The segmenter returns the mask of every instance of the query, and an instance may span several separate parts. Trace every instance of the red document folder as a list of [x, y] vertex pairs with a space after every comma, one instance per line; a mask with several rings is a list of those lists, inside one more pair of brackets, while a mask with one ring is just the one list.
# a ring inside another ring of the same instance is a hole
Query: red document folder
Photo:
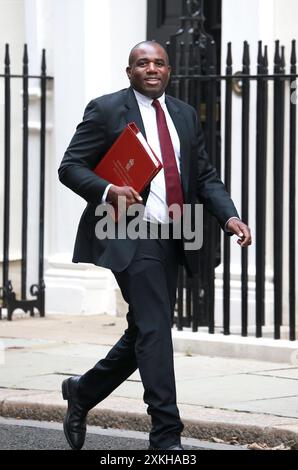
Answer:
[[131, 186], [140, 194], [144, 189], [162, 168], [162, 164], [156, 156], [140, 131], [134, 122], [128, 124], [109, 150], [94, 170], [97, 175], [115, 185], [120, 186]]

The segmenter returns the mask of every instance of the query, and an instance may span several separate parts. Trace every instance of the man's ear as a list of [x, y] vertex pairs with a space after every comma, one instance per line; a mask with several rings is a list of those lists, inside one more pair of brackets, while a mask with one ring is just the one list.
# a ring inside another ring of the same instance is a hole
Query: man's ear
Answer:
[[131, 68], [129, 65], [126, 69], [126, 72], [129, 79], [131, 78]]
[[168, 67], [168, 71], [170, 77], [172, 69], [170, 65]]

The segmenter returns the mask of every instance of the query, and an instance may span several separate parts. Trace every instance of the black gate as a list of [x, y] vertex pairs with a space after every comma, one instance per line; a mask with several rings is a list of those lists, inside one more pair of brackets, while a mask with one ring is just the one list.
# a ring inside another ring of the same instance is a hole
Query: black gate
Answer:
[[[7, 318], [11, 321], [14, 310], [20, 309], [33, 315], [35, 309], [39, 311], [40, 316], [45, 316], [45, 287], [43, 278], [44, 264], [44, 219], [45, 185], [46, 113], [46, 96], [47, 82], [53, 79], [46, 75], [46, 60], [45, 49], [42, 53], [41, 75], [29, 75], [27, 45], [24, 46], [23, 65], [23, 75], [12, 74], [10, 68], [10, 60], [9, 45], [6, 45], [5, 54], [4, 74], [0, 74], [0, 80], [4, 80], [4, 145], [3, 154], [1, 149], [0, 155], [4, 155], [4, 187], [3, 210], [3, 252], [1, 297], [0, 318], [2, 318], [2, 310], [7, 308]], [[29, 115], [29, 80], [40, 80], [40, 151], [39, 162], [40, 166], [39, 183], [39, 207], [38, 262], [38, 278], [36, 283], [30, 286], [31, 298], [27, 298], [28, 238], [30, 231], [28, 224], [28, 192], [29, 188], [28, 177], [29, 165], [34, 164], [30, 160], [29, 135], [28, 119]], [[11, 220], [14, 215], [11, 210], [11, 196], [14, 189], [11, 171], [11, 164], [13, 159], [17, 159], [18, 166], [22, 168], [22, 217], [20, 221], [22, 237], [20, 241], [21, 247], [21, 288], [20, 299], [16, 299], [16, 293], [10, 279], [10, 261]], [[11, 125], [11, 104], [12, 100], [11, 83], [17, 80], [22, 80], [22, 155], [13, 155], [11, 149], [12, 130]]]
[[[295, 292], [295, 219], [296, 197], [295, 192], [296, 164], [296, 47], [294, 39], [292, 43], [290, 70], [286, 73], [284, 48], [276, 40], [273, 73], [269, 74], [267, 48], [259, 41], [256, 76], [250, 73], [250, 57], [249, 44], [244, 42], [242, 71], [233, 76], [232, 46], [230, 42], [227, 46], [226, 73], [222, 76], [216, 62], [216, 43], [204, 28], [203, 1], [186, 2], [187, 12], [181, 19], [181, 27], [166, 45], [173, 71], [168, 93], [190, 103], [198, 110], [205, 132], [206, 145], [210, 160], [221, 174], [220, 158], [221, 154], [221, 120], [224, 120], [224, 173], [222, 177], [228, 190], [231, 190], [233, 90], [242, 98], [241, 140], [241, 189], [241, 217], [245, 222], [250, 222], [249, 205], [250, 198], [255, 201], [256, 215], [256, 232], [253, 239], [256, 246], [255, 275], [255, 335], [260, 338], [263, 334], [263, 327], [267, 325], [265, 294], [266, 236], [271, 232], [274, 243], [273, 283], [274, 287], [274, 317], [273, 334], [275, 339], [281, 338], [281, 327], [287, 324], [283, 331], [290, 340], [295, 340], [296, 325], [295, 320], [296, 305]], [[219, 326], [225, 335], [230, 334], [230, 299], [231, 285], [230, 262], [230, 238], [225, 236], [222, 248], [217, 226], [211, 216], [204, 214], [204, 244], [199, 253], [200, 273], [190, 279], [182, 269], [179, 277], [176, 324], [179, 330], [186, 326], [197, 332], [199, 326], [207, 325], [210, 333], [215, 333], [215, 326]], [[241, 263], [241, 334], [246, 337], [249, 333], [248, 308], [248, 250], [243, 248]], [[268, 180], [268, 124], [271, 117], [273, 121], [273, 172], [274, 222], [272, 227], [267, 224], [268, 217], [266, 213]], [[221, 252], [223, 252], [223, 317], [221, 325], [215, 325], [214, 298], [215, 268], [221, 260]], [[253, 188], [249, 176], [251, 154], [249, 144], [252, 131], [256, 133], [256, 184]], [[285, 261], [283, 254], [284, 243], [288, 246], [287, 268], [289, 281], [285, 287], [283, 272]], [[289, 178], [289, 205], [284, 203], [284, 177]], [[251, 109], [256, 109], [256, 128], [251, 130], [250, 119]], [[273, 116], [269, 115], [268, 110], [270, 96], [268, 87], [272, 87], [273, 105]], [[285, 288], [288, 290], [288, 309], [284, 312], [282, 301]], [[288, 238], [284, 238], [284, 215], [288, 212]], [[289, 166], [285, 169], [285, 138], [289, 144], [288, 158]], [[254, 104], [251, 99], [251, 88], [255, 83], [257, 98]], [[221, 116], [221, 108], [224, 103], [225, 115]], [[286, 122], [289, 129], [286, 135]]]

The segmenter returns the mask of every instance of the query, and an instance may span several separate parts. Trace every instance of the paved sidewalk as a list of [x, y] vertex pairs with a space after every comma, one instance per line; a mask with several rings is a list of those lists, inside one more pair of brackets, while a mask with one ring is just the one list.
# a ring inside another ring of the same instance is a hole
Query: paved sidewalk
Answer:
[[[175, 352], [175, 365], [179, 407], [185, 426], [184, 436], [204, 440], [220, 440], [242, 444], [257, 443], [273, 447], [278, 445], [298, 449], [298, 365], [290, 363], [266, 362], [258, 360], [194, 355], [190, 353]], [[23, 314], [15, 314], [12, 322], [0, 320], [0, 415], [7, 417], [54, 421], [62, 421], [67, 404], [61, 398], [60, 388], [62, 380], [71, 375], [83, 373], [108, 352], [110, 348], [119, 338], [126, 326], [125, 319], [112, 316], [71, 316], [67, 315], [30, 318]], [[109, 397], [89, 413], [89, 425], [145, 431], [149, 430], [149, 419], [142, 399], [143, 388], [137, 371]]]

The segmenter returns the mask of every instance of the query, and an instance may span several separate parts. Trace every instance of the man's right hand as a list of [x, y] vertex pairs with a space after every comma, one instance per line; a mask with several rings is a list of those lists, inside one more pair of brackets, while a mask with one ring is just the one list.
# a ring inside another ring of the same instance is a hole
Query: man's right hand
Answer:
[[118, 206], [118, 198], [121, 197], [125, 197], [126, 199], [126, 208], [127, 208], [131, 205], [136, 203], [140, 204], [143, 200], [139, 193], [131, 187], [127, 186], [119, 187], [121, 186], [112, 185], [109, 189], [108, 193], [107, 194], [106, 202], [112, 203], [115, 208], [119, 207]]

